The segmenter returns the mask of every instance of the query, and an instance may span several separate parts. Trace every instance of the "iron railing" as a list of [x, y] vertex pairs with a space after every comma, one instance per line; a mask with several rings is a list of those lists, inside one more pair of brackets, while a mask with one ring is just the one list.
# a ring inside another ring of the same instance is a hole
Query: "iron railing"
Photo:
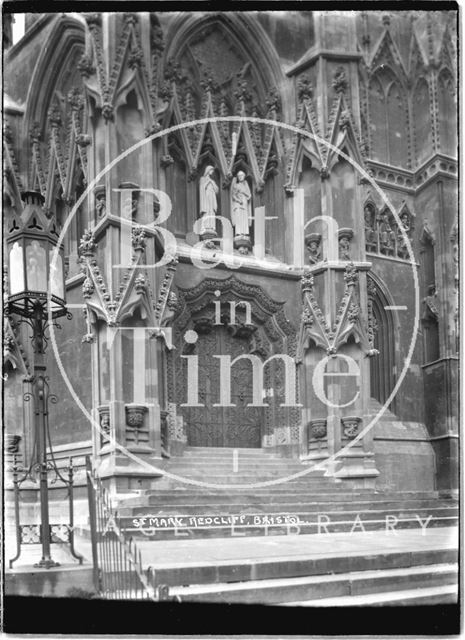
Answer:
[[86, 466], [93, 567], [94, 567], [94, 586], [100, 597], [108, 599], [148, 599], [156, 601], [168, 599], [168, 588], [163, 585], [157, 585], [157, 579], [156, 572], [151, 569], [144, 571], [142, 564], [141, 553], [132, 537], [128, 537], [124, 532], [117, 510], [113, 508], [111, 499], [107, 490], [92, 468], [90, 457], [86, 456]]
[[[50, 448], [51, 458], [45, 464], [34, 463], [34, 457], [26, 470], [19, 464], [17, 454], [13, 453], [13, 459], [11, 468], [13, 485], [15, 534], [16, 540], [16, 555], [8, 561], [10, 570], [21, 555], [21, 549], [23, 545], [42, 544], [46, 536], [49, 545], [53, 543], [68, 543], [71, 555], [82, 565], [84, 557], [76, 551], [74, 544], [74, 476], [73, 459], [69, 457], [68, 470], [68, 475], [66, 479], [59, 470]], [[30, 523], [21, 525], [20, 512], [20, 486], [26, 480], [36, 481], [35, 475], [38, 470], [46, 476], [46, 482], [48, 482], [48, 471], [55, 472], [55, 477], [50, 484], [61, 481], [67, 490], [69, 513], [68, 523], [62, 523], [52, 524], [48, 523], [44, 525], [43, 521], [39, 524]], [[44, 566], [42, 561], [34, 566]], [[52, 561], [52, 566], [59, 564]]]

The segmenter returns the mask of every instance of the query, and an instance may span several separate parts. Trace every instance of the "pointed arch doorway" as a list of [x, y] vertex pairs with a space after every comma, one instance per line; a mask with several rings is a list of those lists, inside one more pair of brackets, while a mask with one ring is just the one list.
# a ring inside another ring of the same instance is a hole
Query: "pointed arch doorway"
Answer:
[[[394, 325], [392, 315], [386, 311], [386, 307], [391, 305], [379, 281], [369, 276], [368, 281], [368, 292], [370, 321], [373, 334], [373, 346], [380, 352], [377, 356], [370, 359], [370, 397], [376, 399], [380, 404], [384, 404], [391, 394], [395, 383], [395, 376]], [[391, 411], [395, 413], [395, 398], [389, 406]]]
[[[226, 326], [215, 326], [210, 331], [199, 336], [195, 352], [198, 356], [199, 401], [204, 407], [184, 407], [182, 412], [187, 436], [187, 444], [191, 446], [231, 447], [246, 448], [261, 447], [261, 442], [264, 408], [246, 406], [252, 402], [252, 368], [248, 359], [240, 360], [231, 367], [231, 407], [216, 406], [220, 401], [221, 385], [225, 383], [220, 377], [220, 363], [217, 355], [229, 355], [232, 361], [240, 355], [249, 353], [248, 338], [233, 336]], [[187, 376], [186, 370], [183, 375]]]

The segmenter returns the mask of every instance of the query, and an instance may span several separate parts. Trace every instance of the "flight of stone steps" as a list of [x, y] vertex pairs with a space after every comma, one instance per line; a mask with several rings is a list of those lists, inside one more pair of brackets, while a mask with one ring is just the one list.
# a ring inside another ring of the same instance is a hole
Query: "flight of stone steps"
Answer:
[[[457, 529], [445, 528], [436, 530], [425, 537], [420, 533], [403, 533], [397, 538], [390, 536], [356, 534], [353, 538], [339, 534], [309, 544], [308, 540], [294, 537], [283, 545], [278, 538], [268, 539], [264, 553], [257, 553], [257, 543], [249, 539], [222, 541], [223, 560], [218, 553], [220, 547], [212, 544], [210, 561], [206, 552], [206, 541], [190, 542], [180, 553], [183, 559], [157, 553], [157, 543], [147, 543], [143, 550], [144, 563], [154, 570], [157, 584], [168, 585], [170, 599], [186, 602], [283, 604], [289, 606], [336, 606], [453, 603], [457, 601], [458, 579]], [[233, 547], [241, 550], [242, 558], [230, 559]], [[194, 551], [186, 563], [187, 551], [190, 547]], [[166, 552], [172, 553], [172, 542], [171, 546]]]
[[[458, 516], [456, 500], [439, 498], [434, 492], [379, 493], [372, 491], [347, 489], [343, 482], [324, 475], [323, 471], [312, 471], [296, 477], [308, 468], [298, 460], [282, 458], [262, 450], [250, 449], [224, 449], [202, 448], [187, 448], [184, 456], [168, 460], [165, 470], [174, 476], [189, 479], [190, 484], [165, 475], [159, 482], [159, 488], [122, 501], [117, 508], [127, 534], [139, 538], [159, 540], [174, 538], [189, 538], [326, 533], [410, 528], [416, 529], [456, 525]], [[287, 480], [276, 483], [279, 478]]]

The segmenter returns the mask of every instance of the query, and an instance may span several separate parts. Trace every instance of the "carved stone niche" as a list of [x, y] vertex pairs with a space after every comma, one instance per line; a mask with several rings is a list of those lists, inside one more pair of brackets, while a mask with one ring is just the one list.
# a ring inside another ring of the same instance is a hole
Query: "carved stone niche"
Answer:
[[352, 416], [347, 416], [342, 418], [341, 417], [341, 421], [343, 429], [343, 433], [345, 437], [349, 439], [353, 439], [359, 434], [360, 428], [362, 421], [360, 417]]
[[322, 418], [323, 419], [317, 419], [310, 421], [308, 425], [309, 429], [308, 431], [309, 439], [319, 439], [324, 438], [327, 434], [327, 423], [326, 419]]
[[139, 429], [143, 427], [144, 423], [144, 417], [147, 410], [147, 406], [133, 403], [125, 406], [126, 414], [126, 423], [128, 427], [135, 429]]

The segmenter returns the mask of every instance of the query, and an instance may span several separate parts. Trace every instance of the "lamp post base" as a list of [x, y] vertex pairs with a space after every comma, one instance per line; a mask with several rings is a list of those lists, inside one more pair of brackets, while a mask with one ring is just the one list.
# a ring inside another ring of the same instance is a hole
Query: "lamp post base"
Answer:
[[60, 563], [52, 560], [51, 558], [42, 558], [39, 562], [34, 564], [35, 569], [36, 568], [49, 569], [51, 568], [60, 566]]

